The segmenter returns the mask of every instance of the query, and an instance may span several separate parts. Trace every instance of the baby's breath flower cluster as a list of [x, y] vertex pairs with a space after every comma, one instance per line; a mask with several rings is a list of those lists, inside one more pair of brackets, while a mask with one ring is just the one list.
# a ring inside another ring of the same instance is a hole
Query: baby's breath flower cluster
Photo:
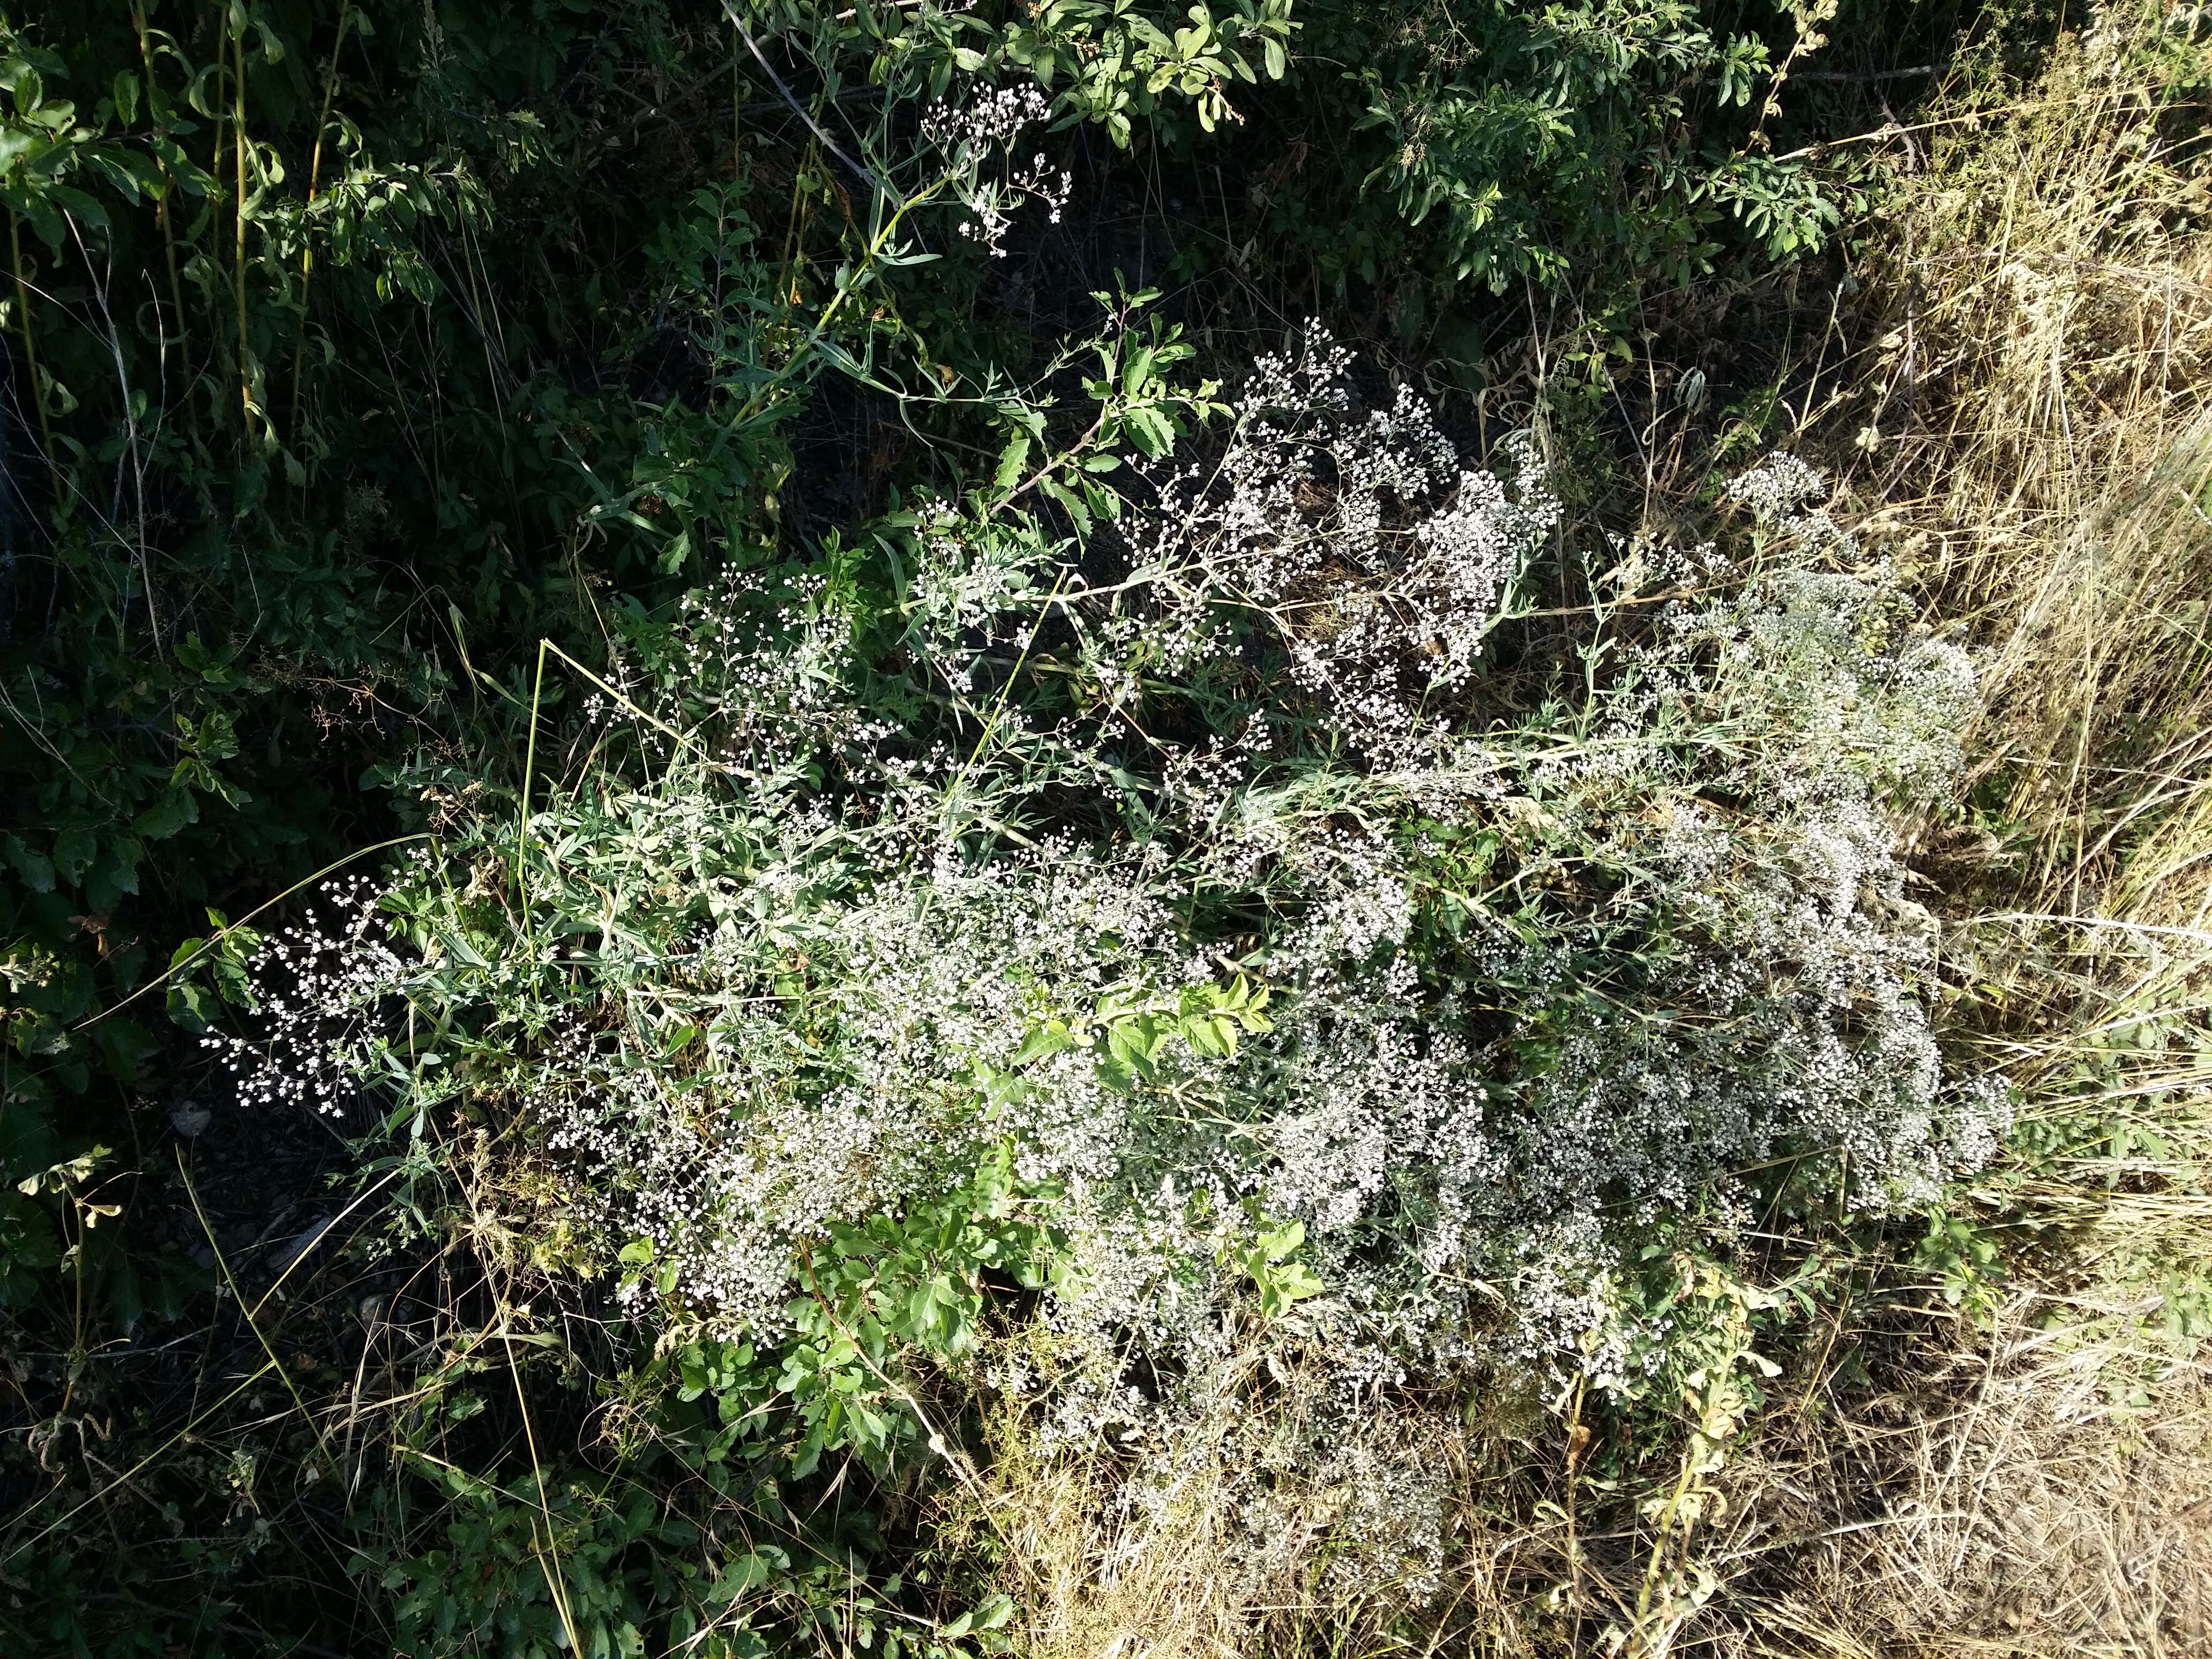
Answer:
[[[1048, 103], [1036, 86], [980, 88], [963, 104], [940, 98], [927, 107], [921, 118], [921, 138], [945, 159], [951, 191], [963, 210], [959, 232], [999, 258], [1006, 253], [1004, 243], [1014, 214], [1033, 198], [1046, 204], [1050, 222], [1057, 223], [1073, 191], [1072, 173], [1063, 169], [1055, 172], [1042, 152], [1023, 165], [1013, 160], [1014, 145], [1026, 129], [1047, 118]], [[986, 168], [1004, 157], [1001, 176], [988, 177]]]
[[398, 951], [379, 907], [383, 886], [366, 877], [352, 876], [327, 884], [314, 895], [297, 922], [268, 936], [253, 960], [254, 1034], [251, 1040], [217, 1029], [200, 1039], [234, 1079], [240, 1101], [252, 1106], [291, 1105], [341, 1119], [361, 1098], [364, 1085], [384, 1072], [388, 1036], [386, 1017], [413, 976], [413, 955]]
[[1559, 508], [1532, 439], [1512, 434], [1498, 447], [1499, 471], [1466, 465], [1413, 389], [1401, 385], [1386, 405], [1363, 410], [1353, 391], [1352, 355], [1316, 327], [1287, 352], [1261, 357], [1249, 376], [1227, 442], [1206, 461], [1145, 468], [1159, 507], [1129, 529], [1125, 552], [1131, 574], [1085, 636], [1085, 665], [1109, 701], [1124, 701], [1148, 668], [1179, 676], [1233, 641], [1254, 615], [1268, 619], [1291, 685], [1322, 705], [1333, 726], [1376, 761], [1400, 764], [1423, 752], [1456, 711], [1450, 694], [1468, 683], [1512, 580], [1557, 521]]
[[[773, 1345], [787, 1338], [807, 1263], [838, 1227], [921, 1213], [995, 1159], [1049, 1247], [1040, 1314], [1054, 1367], [992, 1362], [991, 1375], [1062, 1440], [1109, 1433], [1162, 1448], [1212, 1419], [1237, 1308], [1259, 1302], [1322, 1344], [1341, 1396], [1472, 1365], [1517, 1367], [1634, 1393], [1684, 1337], [1635, 1301], [1638, 1242], [1661, 1233], [1725, 1252], [1786, 1178], [1873, 1211], [1915, 1202], [2004, 1131], [2002, 1084], [1948, 1076], [1928, 1012], [1938, 930], [1908, 893], [1896, 817], [1952, 775], [1975, 681], [1965, 654], [1917, 631], [1893, 582], [1819, 507], [1819, 475], [1776, 457], [1730, 487], [1748, 533], [1686, 550], [1626, 544], [1599, 604], [1607, 669], [1577, 708], [1516, 713], [1488, 700], [1482, 653], [1559, 513], [1533, 443], [1507, 440], [1494, 471], [1466, 464], [1410, 392], [1364, 410], [1349, 356], [1319, 334], [1256, 367], [1227, 434], [1202, 459], [1152, 463], [1115, 540], [1073, 547], [1018, 517], [945, 500], [917, 509], [878, 599], [844, 566], [725, 574], [660, 632], [639, 627], [592, 713], [608, 765], [536, 804], [523, 830], [478, 797], [429, 861], [335, 896], [342, 915], [271, 942], [253, 1040], [222, 1038], [254, 1098], [336, 1102], [362, 1088], [501, 1115], [630, 1310]], [[1431, 1552], [1420, 1492], [1394, 1497], [1393, 1570], [1417, 1581]], [[945, 144], [998, 143], [1021, 109], [945, 115]]]

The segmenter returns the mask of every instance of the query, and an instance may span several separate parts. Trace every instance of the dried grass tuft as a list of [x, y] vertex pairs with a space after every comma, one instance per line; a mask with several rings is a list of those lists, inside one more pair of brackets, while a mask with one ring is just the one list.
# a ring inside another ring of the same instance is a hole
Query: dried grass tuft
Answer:
[[2029, 827], [2013, 888], [2024, 908], [2195, 928], [2212, 912], [2212, 130], [2204, 122], [2203, 26], [2124, 3], [2082, 37], [2063, 41], [2044, 79], [2006, 108], [1961, 122], [1939, 106], [1927, 152], [1912, 151], [1887, 227], [1863, 271], [1867, 301], [1855, 329], [1871, 346], [1846, 361], [1820, 435], [1851, 461], [1848, 480], [1891, 552], [1917, 569], [1931, 597], [1931, 621], [1963, 629], [1987, 648], [1979, 775], [2002, 792], [1991, 813]]
[[2069, 1654], [2142, 1656], [2202, 1653], [2212, 1638], [2212, 1387], [2203, 1366], [2185, 1364], [2148, 1395], [2115, 1401], [2112, 1384], [2142, 1357], [2124, 1339], [2083, 1340], [2076, 1325], [2046, 1329], [2040, 1298], [2025, 1296], [2008, 1307], [1988, 1334], [1952, 1356], [1909, 1395], [1875, 1395], [1850, 1414], [1823, 1417], [1795, 1459], [1747, 1460], [1735, 1473], [1739, 1487], [1800, 1494], [1770, 1516], [1809, 1534], [1745, 1577], [1726, 1613], [1735, 1644], [1747, 1653], [1991, 1658]]

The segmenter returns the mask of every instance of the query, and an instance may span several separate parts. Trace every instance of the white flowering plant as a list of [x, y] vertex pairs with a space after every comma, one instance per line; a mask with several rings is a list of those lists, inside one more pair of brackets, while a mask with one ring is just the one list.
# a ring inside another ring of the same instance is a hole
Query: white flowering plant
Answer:
[[834, 1451], [890, 1472], [902, 1456], [959, 1455], [949, 1398], [993, 1391], [1031, 1413], [1049, 1441], [1170, 1446], [1247, 1340], [1320, 1346], [1343, 1393], [1483, 1372], [1662, 1405], [1712, 1368], [1719, 1308], [1739, 1352], [1790, 1300], [1747, 1288], [1727, 1263], [1759, 1216], [1820, 1203], [1885, 1213], [1987, 1156], [2007, 1122], [2002, 1083], [1948, 1074], [1929, 1015], [1934, 922], [1906, 894], [1898, 826], [1954, 774], [1975, 678], [1960, 651], [1918, 630], [1888, 578], [1817, 507], [1819, 476], [1782, 456], [1736, 479], [1726, 547], [1617, 544], [1578, 635], [1540, 632], [1535, 584], [1557, 578], [1559, 510], [1534, 441], [1511, 434], [1468, 458], [1410, 391], [1364, 398], [1353, 361], [1317, 331], [1257, 364], [1233, 397], [1170, 383], [1177, 341], [1139, 328], [1133, 303], [1110, 319], [1092, 428], [1031, 464], [1024, 405], [996, 473], [895, 514], [803, 564], [732, 560], [671, 619], [627, 617], [577, 713], [545, 728], [518, 791], [426, 763], [413, 779], [434, 839], [385, 879], [331, 893], [340, 917], [269, 939], [253, 1030], [214, 1036], [255, 1098], [300, 1100], [363, 1135], [409, 1138], [418, 1182], [459, 1182], [508, 1219], [554, 1296], [603, 1299], [660, 1389], [658, 1421], [710, 1462], [744, 1449], [805, 1475]]

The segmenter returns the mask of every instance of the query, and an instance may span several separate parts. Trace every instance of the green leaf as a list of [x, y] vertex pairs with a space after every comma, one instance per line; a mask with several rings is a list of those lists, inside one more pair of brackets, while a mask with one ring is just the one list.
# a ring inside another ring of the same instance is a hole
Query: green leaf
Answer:
[[110, 222], [106, 210], [95, 198], [71, 186], [57, 184], [49, 186], [49, 193], [56, 204], [88, 226], [103, 231], [108, 228]]
[[105, 178], [131, 204], [137, 205], [141, 193], [140, 182], [135, 174], [119, 158], [100, 149], [92, 149], [83, 152], [86, 161]]
[[708, 1594], [708, 1601], [714, 1603], [728, 1603], [765, 1583], [771, 1574], [771, 1564], [759, 1553], [748, 1553], [726, 1563]]
[[52, 858], [52, 866], [64, 882], [76, 886], [91, 865], [98, 851], [97, 842], [90, 830], [82, 826], [69, 826], [56, 836]]
[[1031, 447], [1030, 438], [1025, 432], [1017, 432], [1011, 436], [1000, 453], [994, 477], [995, 485], [1002, 490], [1012, 489], [1019, 481]]
[[132, 823], [133, 833], [147, 840], [166, 839], [198, 819], [197, 800], [190, 790], [171, 788], [153, 808], [141, 813]]
[[1147, 456], [1156, 459], [1166, 453], [1173, 446], [1176, 433], [1169, 419], [1156, 409], [1139, 405], [1127, 411], [1124, 420], [1139, 447]]
[[186, 981], [169, 985], [165, 1000], [166, 1010], [171, 1018], [189, 1031], [197, 1033], [206, 1030], [218, 1003], [198, 986]]
[[15, 835], [9, 833], [0, 843], [9, 860], [27, 887], [35, 894], [52, 891], [56, 882], [56, 871], [52, 860], [31, 849]]
[[1063, 1022], [1054, 1020], [1029, 1032], [1012, 1063], [1016, 1066], [1024, 1066], [1075, 1045], [1078, 1040]]
[[10, 1191], [0, 1190], [0, 1305], [20, 1305], [35, 1296], [44, 1274], [59, 1262], [59, 1246], [52, 1225], [42, 1208]]
[[1089, 510], [1079, 498], [1054, 477], [1046, 474], [1040, 481], [1040, 488], [1044, 494], [1061, 506], [1073, 520], [1079, 535], [1087, 535], [1091, 528], [1091, 518]]

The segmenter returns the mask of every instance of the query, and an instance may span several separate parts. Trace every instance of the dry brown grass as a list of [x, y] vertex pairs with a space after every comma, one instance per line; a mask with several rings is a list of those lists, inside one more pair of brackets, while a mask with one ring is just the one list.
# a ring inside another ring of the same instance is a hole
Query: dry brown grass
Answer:
[[[1723, 1485], [1735, 1500], [1697, 1545], [1717, 1593], [1637, 1626], [1646, 1537], [1595, 1528], [1575, 1553], [1558, 1459], [1525, 1443], [1522, 1468], [1437, 1423], [1377, 1420], [1376, 1449], [1437, 1457], [1449, 1484], [1460, 1529], [1437, 1591], [1424, 1597], [1369, 1576], [1344, 1589], [1328, 1572], [1346, 1497], [1325, 1481], [1273, 1489], [1280, 1523], [1263, 1547], [1247, 1527], [1250, 1465], [1223, 1446], [1187, 1460], [1172, 1502], [1135, 1510], [1121, 1503], [1120, 1471], [1093, 1462], [1024, 1457], [1013, 1444], [989, 1476], [998, 1541], [1023, 1564], [1006, 1577], [1023, 1608], [1012, 1630], [1019, 1652], [1059, 1659], [1208, 1659], [1270, 1653], [1472, 1655], [1511, 1659], [1552, 1654], [1704, 1652], [1761, 1659], [2033, 1659], [2071, 1654], [2179, 1659], [2212, 1644], [2212, 1375], [2185, 1361], [2149, 1392], [2115, 1401], [2115, 1385], [2141, 1374], [2140, 1307], [2113, 1310], [2111, 1330], [2045, 1325], [2041, 1297], [2021, 1296], [1984, 1331], [1951, 1325], [1948, 1348], [1930, 1331], [1909, 1385], [1856, 1395], [1839, 1411], [1784, 1413], [1739, 1450]], [[1603, 1500], [1585, 1492], [1588, 1526]]]
[[2185, 1363], [2153, 1395], [2115, 1402], [2113, 1381], [2135, 1370], [2142, 1354], [2132, 1335], [2087, 1336], [2072, 1320], [2049, 1328], [2038, 1297], [2022, 1297], [2006, 1309], [1981, 1342], [1928, 1358], [1936, 1369], [1909, 1392], [1873, 1394], [1786, 1449], [1778, 1435], [1738, 1465], [1735, 1480], [1786, 1542], [1751, 1546], [1750, 1553], [1769, 1557], [1739, 1580], [1723, 1612], [1722, 1645], [1736, 1651], [1855, 1659], [1873, 1656], [2179, 1656], [2200, 1653], [2212, 1639], [2212, 1392], [2203, 1368]]
[[1735, 1475], [1793, 1516], [1717, 1610], [1727, 1644], [1757, 1652], [1837, 1656], [2182, 1655], [2212, 1650], [2212, 1390], [2201, 1344], [2174, 1329], [2173, 1284], [2212, 1265], [2212, 1067], [2203, 1036], [2212, 917], [2212, 213], [2203, 98], [2175, 107], [2167, 76], [2204, 63], [2200, 22], [2118, 6], [2096, 35], [2063, 46], [2041, 84], [1985, 120], [1941, 127], [1911, 155], [1857, 323], [1871, 349], [1846, 363], [1817, 430], [1889, 551], [1919, 565], [1934, 625], [1956, 627], [1983, 647], [1989, 713], [1973, 737], [1975, 822], [1928, 838], [1929, 867], [1973, 899], [1947, 941], [1963, 1021], [2026, 1091], [2031, 1120], [2104, 1114], [2112, 1138], [1995, 1170], [1970, 1200], [1983, 1218], [2048, 1241], [2030, 1257], [2037, 1279], [1984, 1329], [1936, 1320], [1913, 1346], [1919, 1377], [1856, 1396], [1832, 1389], [1820, 1419], [1768, 1423]]
[[959, 1493], [943, 1514], [940, 1540], [957, 1553], [992, 1554], [1021, 1608], [1012, 1630], [1019, 1651], [1039, 1659], [1172, 1659], [1269, 1652], [1376, 1653], [1438, 1646], [1506, 1657], [1540, 1653], [1558, 1615], [1540, 1605], [1541, 1592], [1565, 1578], [1571, 1522], [1560, 1512], [1519, 1527], [1492, 1524], [1508, 1513], [1528, 1513], [1546, 1488], [1540, 1452], [1525, 1436], [1545, 1431], [1541, 1413], [1529, 1410], [1471, 1431], [1449, 1406], [1382, 1393], [1349, 1415], [1278, 1348], [1271, 1365], [1250, 1346], [1224, 1364], [1209, 1416], [1166, 1443], [1130, 1448], [1125, 1455], [1040, 1451], [1033, 1425], [1012, 1412], [997, 1419], [983, 1490]]
[[2212, 899], [2212, 838], [2206, 837], [2212, 706], [2207, 623], [2212, 580], [2212, 190], [2203, 100], [2177, 108], [2158, 88], [2172, 35], [2156, 9], [2126, 8], [2127, 24], [2062, 46], [2043, 83], [1974, 126], [1937, 125], [1927, 151], [1911, 150], [1887, 228], [1865, 271], [1869, 300], [1854, 328], [1871, 349], [1845, 358], [1817, 435], [1853, 463], [1845, 486], [1870, 508], [1870, 526], [1923, 573], [1935, 618], [1986, 645], [1989, 719], [1976, 744], [1982, 778], [2002, 778], [2002, 813], [2033, 831], [2015, 891], [2039, 909], [2198, 927]]

